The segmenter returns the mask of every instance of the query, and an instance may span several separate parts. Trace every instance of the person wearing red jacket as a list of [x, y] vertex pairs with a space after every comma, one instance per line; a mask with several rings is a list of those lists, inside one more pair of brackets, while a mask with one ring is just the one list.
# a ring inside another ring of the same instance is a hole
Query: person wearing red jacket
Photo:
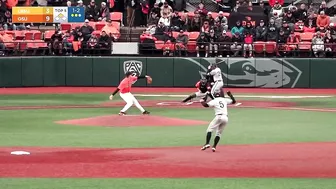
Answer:
[[249, 57], [252, 57], [253, 47], [252, 48], [253, 40], [253, 36], [252, 34], [248, 32], [249, 33], [246, 33], [244, 40], [244, 44], [243, 48], [244, 52], [244, 57], [247, 57], [247, 51], [249, 51]]

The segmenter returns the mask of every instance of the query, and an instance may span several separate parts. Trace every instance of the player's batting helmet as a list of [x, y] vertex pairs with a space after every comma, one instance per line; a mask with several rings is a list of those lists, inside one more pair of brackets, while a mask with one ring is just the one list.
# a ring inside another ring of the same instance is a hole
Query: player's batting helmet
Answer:
[[127, 71], [125, 74], [126, 77], [128, 77], [134, 73], [131, 71]]

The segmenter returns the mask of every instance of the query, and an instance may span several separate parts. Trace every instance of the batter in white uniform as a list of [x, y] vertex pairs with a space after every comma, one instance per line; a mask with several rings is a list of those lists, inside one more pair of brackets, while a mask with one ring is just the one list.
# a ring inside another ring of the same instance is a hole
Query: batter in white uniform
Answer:
[[206, 141], [205, 145], [201, 148], [201, 150], [205, 150], [210, 147], [210, 142], [211, 136], [214, 131], [216, 132], [216, 136], [214, 140], [214, 143], [212, 147], [212, 151], [214, 152], [216, 151], [216, 147], [219, 141], [224, 128], [227, 125], [228, 121], [228, 116], [227, 105], [230, 104], [234, 104], [236, 103], [235, 99], [229, 90], [227, 94], [230, 98], [230, 99], [222, 97], [221, 93], [216, 91], [214, 97], [211, 101], [207, 102], [206, 103], [206, 98], [201, 100], [202, 105], [205, 107], [210, 107], [214, 108], [215, 113], [215, 117], [211, 122], [208, 127], [206, 137]]
[[214, 83], [211, 90], [210, 94], [214, 96], [216, 90], [217, 91], [221, 91], [224, 85], [222, 76], [222, 72], [220, 68], [216, 65], [212, 65], [211, 67], [210, 65], [207, 73], [208, 76], [212, 76], [214, 81]]

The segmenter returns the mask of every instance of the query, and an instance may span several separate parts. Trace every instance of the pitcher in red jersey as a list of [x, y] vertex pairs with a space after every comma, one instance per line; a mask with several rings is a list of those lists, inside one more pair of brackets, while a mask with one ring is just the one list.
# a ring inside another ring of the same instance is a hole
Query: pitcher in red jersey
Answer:
[[117, 94], [120, 90], [120, 96], [126, 103], [126, 104], [122, 110], [120, 111], [119, 115], [126, 115], [126, 111], [134, 104], [142, 113], [143, 114], [150, 114], [150, 112], [146, 111], [139, 103], [135, 97], [131, 94], [131, 88], [134, 83], [139, 79], [142, 79], [150, 77], [151, 76], [137, 76], [136, 73], [128, 71], [127, 73], [126, 71], [125, 77], [120, 83], [116, 90], [109, 96], [110, 100], [112, 100], [115, 94]]

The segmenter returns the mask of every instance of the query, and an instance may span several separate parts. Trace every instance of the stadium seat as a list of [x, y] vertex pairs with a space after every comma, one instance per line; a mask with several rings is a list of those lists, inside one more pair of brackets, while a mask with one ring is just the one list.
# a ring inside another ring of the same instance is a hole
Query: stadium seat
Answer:
[[257, 41], [253, 43], [254, 52], [259, 54], [264, 53], [265, 46], [265, 42], [261, 41]]
[[157, 40], [159, 41], [155, 41], [155, 45], [156, 49], [161, 50], [163, 49], [164, 45], [164, 41]]
[[110, 19], [113, 21], [117, 21], [121, 23], [122, 22], [122, 18], [123, 16], [122, 12], [114, 12], [110, 13]]
[[34, 35], [33, 31], [25, 31], [24, 35], [25, 35], [24, 39], [27, 40], [33, 40], [34, 36], [32, 35]]
[[112, 25], [120, 31], [120, 22], [114, 22], [113, 20]]
[[178, 36], [179, 32], [177, 32], [173, 31], [172, 34], [173, 37], [176, 38]]
[[230, 13], [228, 12], [224, 12], [223, 15], [227, 18], [231, 17], [230, 16]]
[[269, 54], [274, 53], [275, 53], [276, 47], [276, 42], [266, 42], [265, 45], [265, 52], [267, 53], [271, 53]]
[[14, 32], [15, 38], [15, 40], [23, 40], [25, 37], [25, 31], [16, 31]]
[[231, 39], [232, 37], [232, 33], [230, 32], [226, 32], [226, 35], [230, 37]]
[[196, 41], [198, 39], [200, 32], [190, 32], [189, 35], [189, 41]]
[[311, 44], [313, 43], [306, 41], [302, 42], [299, 42], [298, 47], [299, 50], [308, 51], [312, 50], [311, 49]]
[[62, 31], [63, 30], [70, 30], [71, 28], [71, 24], [69, 23], [61, 23], [60, 27]]
[[21, 51], [22, 52], [27, 50], [27, 42], [22, 40], [17, 40], [17, 41], [19, 44], [19, 51]]
[[42, 33], [39, 31], [34, 31], [33, 34], [33, 39], [36, 40], [41, 40], [42, 38]]
[[187, 14], [189, 19], [191, 19], [195, 16], [194, 12], [188, 12]]
[[95, 35], [99, 38], [101, 36], [101, 32], [102, 31], [96, 30], [91, 33]]
[[14, 31], [10, 31], [6, 30], [5, 32], [6, 34], [14, 36]]
[[188, 52], [192, 53], [196, 52], [196, 50], [197, 42], [195, 41], [189, 41], [187, 45], [187, 48]]
[[301, 41], [311, 41], [314, 35], [314, 33], [306, 32], [308, 33], [301, 33], [300, 36]]
[[41, 40], [35, 40], [34, 43], [35, 41], [35, 46], [38, 48], [47, 48], [48, 46], [48, 45], [45, 41]]
[[82, 27], [83, 25], [83, 23], [74, 23], [71, 25], [71, 29], [75, 29], [77, 27]]
[[89, 24], [92, 28], [93, 26], [93, 29], [96, 29], [96, 22], [94, 22], [90, 21]]
[[47, 30], [49, 31], [45, 31], [44, 35], [44, 39], [46, 40], [50, 40], [52, 35], [55, 33], [55, 30]]
[[37, 48], [36, 45], [36, 43], [32, 40], [25, 40], [26, 43], [27, 41], [27, 46], [26, 44], [27, 48], [28, 49], [33, 49]]
[[215, 12], [212, 12], [212, 16], [211, 14], [212, 18], [216, 19], [218, 17], [219, 13]]
[[102, 29], [106, 24], [105, 22], [97, 22], [95, 26], [95, 30], [101, 31]]

